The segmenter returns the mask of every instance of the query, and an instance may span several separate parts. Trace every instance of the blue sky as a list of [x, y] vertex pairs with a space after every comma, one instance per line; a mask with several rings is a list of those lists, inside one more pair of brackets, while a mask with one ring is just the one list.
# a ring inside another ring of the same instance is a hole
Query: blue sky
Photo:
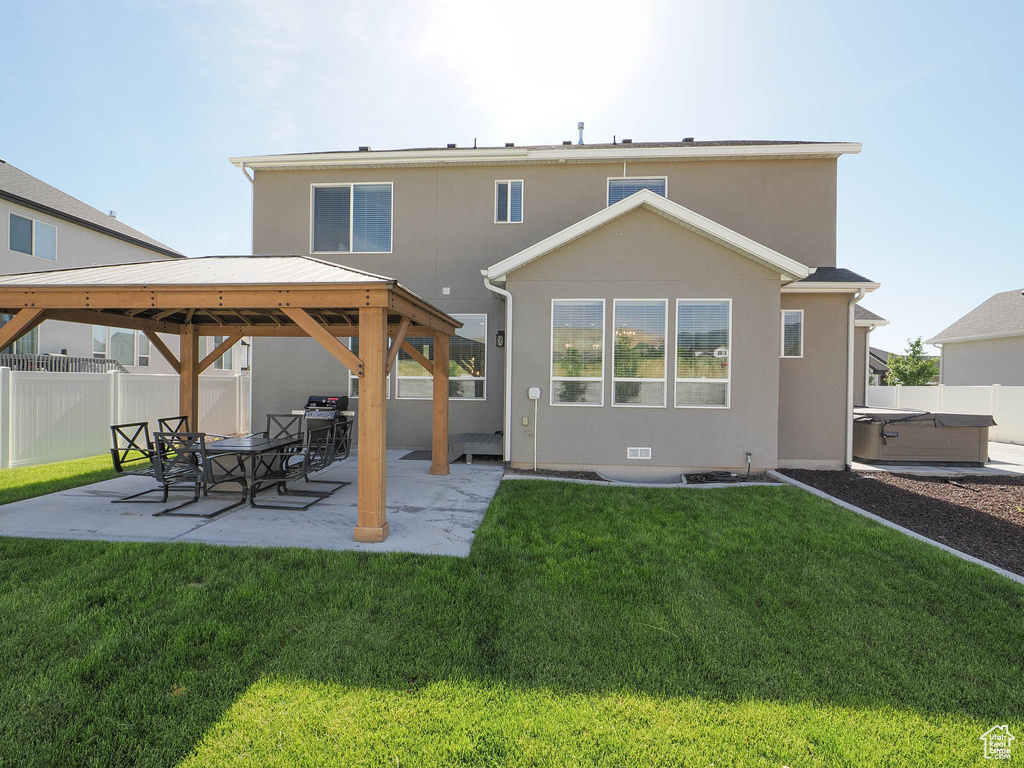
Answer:
[[838, 262], [884, 284], [864, 304], [893, 322], [874, 336], [874, 345], [899, 351], [908, 337], [933, 335], [996, 291], [1024, 288], [1024, 257], [1018, 232], [1023, 217], [1024, 4], [1008, 2], [703, 2], [518, 0], [515, 4], [470, 0], [359, 3], [268, 0], [112, 3], [0, 2], [0, 104], [0, 157], [102, 210], [115, 209], [123, 221], [190, 255], [250, 252], [250, 190], [228, 156], [317, 150], [470, 144], [547, 143], [575, 137], [576, 121], [585, 120], [590, 142], [625, 136], [638, 140], [749, 138], [862, 141], [864, 153], [839, 160]]

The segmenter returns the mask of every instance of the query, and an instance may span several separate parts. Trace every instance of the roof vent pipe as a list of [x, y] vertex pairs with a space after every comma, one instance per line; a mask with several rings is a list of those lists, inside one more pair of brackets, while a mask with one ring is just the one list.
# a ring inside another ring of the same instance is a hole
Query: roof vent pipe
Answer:
[[583, 138], [584, 122], [580, 121], [578, 123], [579, 139], [578, 144], [583, 145], [584, 143]]
[[359, 146], [359, 151], [362, 152], [366, 152], [370, 151], [370, 146]]
[[117, 213], [114, 209], [109, 211], [109, 216], [112, 218], [116, 219], [117, 217]]

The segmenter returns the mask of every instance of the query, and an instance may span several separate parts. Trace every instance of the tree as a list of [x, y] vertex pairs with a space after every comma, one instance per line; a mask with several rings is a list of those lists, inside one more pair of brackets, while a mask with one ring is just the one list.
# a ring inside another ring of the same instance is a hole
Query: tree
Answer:
[[921, 336], [914, 340], [908, 339], [908, 347], [903, 355], [890, 354], [888, 358], [888, 364], [890, 371], [887, 378], [890, 384], [900, 384], [908, 386], [922, 386], [928, 384], [939, 372], [938, 363], [933, 359], [928, 359], [924, 354]]

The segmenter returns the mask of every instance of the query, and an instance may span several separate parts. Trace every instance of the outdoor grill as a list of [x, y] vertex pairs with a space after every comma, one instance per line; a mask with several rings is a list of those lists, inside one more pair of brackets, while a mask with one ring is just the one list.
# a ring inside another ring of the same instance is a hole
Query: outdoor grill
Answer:
[[353, 412], [348, 410], [348, 396], [332, 396], [310, 395], [302, 412], [306, 423], [306, 429], [310, 431], [326, 427], [334, 427], [335, 442], [337, 457], [343, 459], [348, 457], [350, 450], [350, 442]]

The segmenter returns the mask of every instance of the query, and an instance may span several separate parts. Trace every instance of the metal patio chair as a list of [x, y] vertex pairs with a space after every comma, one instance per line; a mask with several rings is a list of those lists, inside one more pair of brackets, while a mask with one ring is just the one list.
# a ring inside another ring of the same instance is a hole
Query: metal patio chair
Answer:
[[[162, 484], [166, 493], [172, 490], [193, 490], [193, 499], [158, 512], [153, 516], [170, 515], [211, 518], [245, 503], [248, 498], [244, 469], [238, 454], [206, 455], [206, 437], [205, 433], [169, 432], [157, 432], [154, 436], [156, 445], [154, 455], [157, 480]], [[228, 482], [238, 482], [241, 487], [241, 497], [229, 505], [208, 513], [180, 513], [175, 511], [199, 501], [212, 486]]]
[[269, 439], [292, 438], [298, 439], [302, 437], [304, 428], [304, 417], [300, 414], [285, 414], [267, 414], [266, 430], [249, 434], [247, 437], [263, 436]]
[[[169, 433], [190, 433], [189, 417], [186, 415], [177, 416], [158, 419], [158, 432]], [[203, 433], [207, 438], [226, 439], [228, 435], [217, 434], [213, 433]]]
[[[304, 510], [328, 497], [335, 491], [349, 483], [331, 483], [335, 488], [330, 491], [299, 490], [288, 486], [289, 481], [307, 480], [307, 476], [329, 466], [335, 459], [335, 438], [333, 427], [325, 427], [308, 431], [300, 451], [280, 451], [261, 454], [260, 460], [263, 473], [253, 479], [252, 507], [274, 509]], [[314, 497], [308, 503], [287, 505], [258, 503], [255, 495], [262, 489], [273, 485], [281, 496]]]
[[[150, 435], [148, 422], [137, 422], [111, 426], [112, 442], [111, 455], [115, 472], [120, 475], [156, 478], [156, 469], [154, 463], [155, 449]], [[154, 493], [162, 493], [162, 499], [146, 499], [139, 503], [167, 503], [167, 489], [158, 487], [112, 500], [112, 503], [123, 503]]]
[[313, 452], [313, 456], [307, 461], [302, 479], [309, 484], [335, 486], [328, 492], [332, 494], [341, 488], [351, 484], [346, 481], [340, 482], [331, 480], [311, 479], [308, 475], [325, 469], [336, 461], [348, 458], [349, 454], [349, 434], [351, 422], [335, 422], [324, 428], [331, 431], [329, 444]]

